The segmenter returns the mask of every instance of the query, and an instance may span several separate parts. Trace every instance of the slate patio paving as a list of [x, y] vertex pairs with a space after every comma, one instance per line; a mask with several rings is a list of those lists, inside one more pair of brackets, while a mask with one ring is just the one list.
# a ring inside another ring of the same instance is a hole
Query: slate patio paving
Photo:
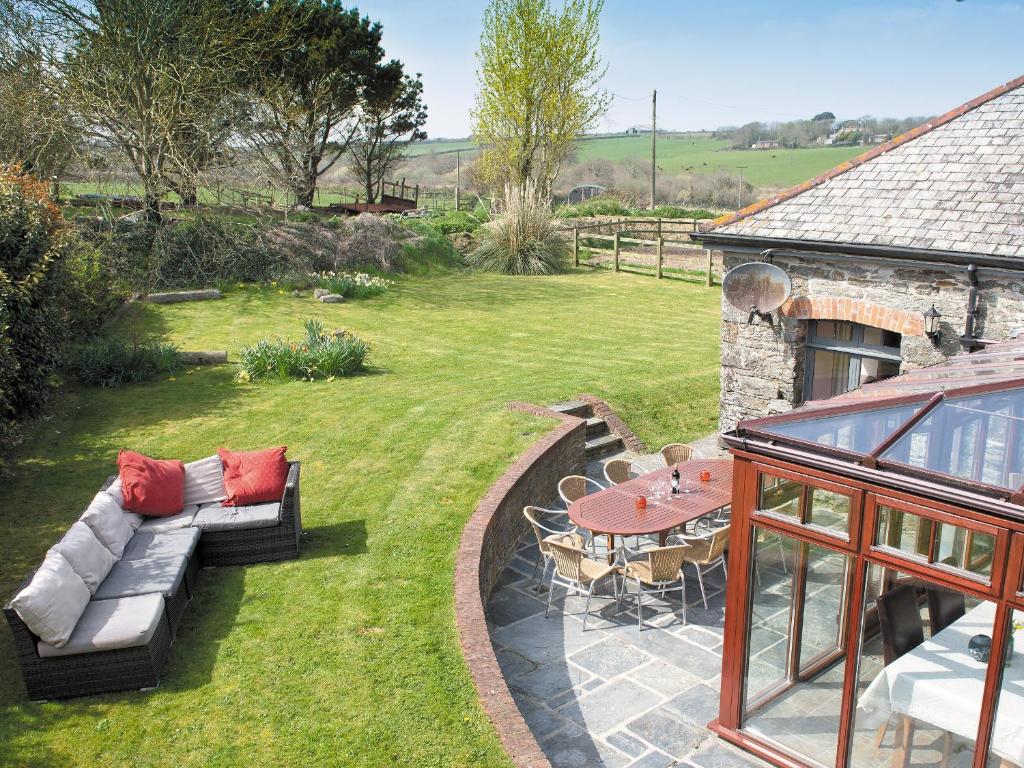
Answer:
[[724, 616], [724, 580], [720, 572], [707, 575], [708, 609], [703, 608], [694, 572], [687, 570], [687, 624], [682, 622], [682, 604], [677, 600], [644, 601], [644, 615], [650, 626], [638, 631], [635, 596], [627, 596], [619, 607], [609, 590], [594, 597], [585, 633], [582, 620], [585, 599], [574, 596], [563, 599], [564, 590], [556, 588], [551, 616], [545, 619], [546, 586], [542, 591], [531, 577], [536, 553], [536, 545], [525, 541], [500, 578], [487, 607], [491, 638], [499, 662], [521, 713], [554, 767], [655, 768], [678, 765], [700, 768], [727, 768], [768, 765], [718, 739], [705, 725], [717, 716]]

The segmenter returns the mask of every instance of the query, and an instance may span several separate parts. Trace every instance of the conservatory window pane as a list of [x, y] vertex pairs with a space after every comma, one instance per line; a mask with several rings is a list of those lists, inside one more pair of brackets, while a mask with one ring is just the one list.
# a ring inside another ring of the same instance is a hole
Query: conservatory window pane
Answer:
[[941, 403], [882, 454], [881, 458], [990, 485], [1017, 491], [1024, 467], [1024, 390], [1018, 389], [947, 400]]
[[801, 515], [801, 504], [804, 485], [798, 482], [765, 474], [761, 474], [760, 479], [760, 490], [758, 508], [761, 511], [782, 515], [800, 520]]
[[1016, 610], [1012, 612], [1005, 653], [1009, 659], [1004, 671], [997, 701], [996, 715], [987, 764], [989, 768], [997, 768], [1020, 765], [1024, 760], [1024, 665], [1019, 657], [1024, 653], [1024, 611]]
[[915, 559], [927, 559], [932, 529], [932, 521], [914, 514], [884, 506], [878, 506], [878, 516], [877, 545], [897, 549]]
[[869, 453], [916, 414], [923, 404], [916, 404], [860, 411], [798, 421], [782, 422], [763, 427], [763, 431], [775, 435], [784, 436], [865, 454]]
[[810, 500], [807, 523], [845, 534], [849, 531], [850, 496], [817, 488], [811, 488], [810, 493]]

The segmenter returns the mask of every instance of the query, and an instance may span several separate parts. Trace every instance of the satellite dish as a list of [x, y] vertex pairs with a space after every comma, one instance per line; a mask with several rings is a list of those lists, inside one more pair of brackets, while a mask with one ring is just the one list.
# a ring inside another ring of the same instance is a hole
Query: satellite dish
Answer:
[[723, 280], [723, 293], [727, 301], [735, 308], [757, 314], [763, 317], [782, 306], [792, 293], [792, 284], [788, 275], [780, 267], [764, 262], [752, 262], [739, 265], [727, 272]]

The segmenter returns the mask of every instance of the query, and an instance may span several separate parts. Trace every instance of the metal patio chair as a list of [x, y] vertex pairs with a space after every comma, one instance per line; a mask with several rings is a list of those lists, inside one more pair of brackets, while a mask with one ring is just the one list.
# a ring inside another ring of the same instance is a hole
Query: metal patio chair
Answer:
[[704, 608], [708, 606], [703, 576], [715, 567], [722, 567], [723, 576], [727, 577], [727, 571], [724, 553], [728, 542], [730, 526], [726, 525], [710, 533], [699, 536], [690, 536], [678, 534], [667, 537], [672, 543], [689, 544], [689, 548], [684, 554], [684, 563], [692, 564], [696, 570]]
[[665, 446], [660, 451], [663, 461], [667, 467], [673, 466], [679, 463], [689, 461], [693, 456], [693, 448], [689, 445], [677, 443], [673, 443]]
[[563, 511], [553, 510], [528, 505], [524, 507], [523, 514], [531, 526], [537, 542], [538, 552], [531, 578], [536, 579], [538, 569], [543, 562], [543, 570], [537, 584], [542, 587], [548, 566], [552, 559], [549, 539], [555, 539], [582, 548], [586, 542], [585, 537], [578, 532], [578, 528], [570, 523], [568, 528], [557, 528], [539, 521], [541, 517], [560, 517], [569, 520]]
[[585, 632], [591, 599], [594, 587], [609, 576], [612, 576], [614, 595], [619, 595], [617, 582], [618, 566], [605, 564], [589, 558], [584, 549], [549, 539], [548, 543], [555, 565], [551, 580], [545, 616], [549, 615], [555, 585], [563, 586], [569, 591], [573, 591], [581, 596], [586, 595], [587, 599], [583, 622], [583, 629]]
[[609, 487], [626, 482], [632, 479], [632, 467], [631, 462], [627, 459], [614, 459], [605, 463], [603, 470], [604, 476], [609, 484]]
[[635, 581], [637, 586], [637, 598], [638, 628], [643, 631], [642, 601], [644, 594], [665, 596], [667, 592], [679, 591], [682, 605], [683, 617], [683, 624], [687, 624], [686, 611], [685, 582], [682, 568], [688, 544], [673, 545], [629, 553], [640, 557], [633, 560], [627, 560], [620, 568], [620, 572], [623, 576], [622, 594], [626, 594], [629, 581]]

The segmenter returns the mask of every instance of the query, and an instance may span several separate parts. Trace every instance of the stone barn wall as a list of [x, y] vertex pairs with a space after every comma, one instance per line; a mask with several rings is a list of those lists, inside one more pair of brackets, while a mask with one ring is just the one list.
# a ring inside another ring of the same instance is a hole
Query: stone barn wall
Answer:
[[[772, 326], [756, 318], [748, 325], [748, 315], [722, 300], [720, 430], [732, 430], [738, 421], [786, 411], [803, 400], [805, 342], [809, 319], [847, 320], [902, 333], [903, 370], [935, 363], [962, 350], [958, 341], [965, 328], [969, 284], [966, 267], [925, 265], [840, 256], [835, 258], [778, 256], [771, 260], [793, 279], [793, 296], [774, 316]], [[1024, 274], [979, 268], [977, 335], [986, 339], [1006, 340], [1024, 326]], [[922, 312], [934, 304], [941, 314], [942, 345], [938, 350], [924, 334]], [[726, 269], [757, 259], [757, 255], [725, 251], [722, 258]]]

